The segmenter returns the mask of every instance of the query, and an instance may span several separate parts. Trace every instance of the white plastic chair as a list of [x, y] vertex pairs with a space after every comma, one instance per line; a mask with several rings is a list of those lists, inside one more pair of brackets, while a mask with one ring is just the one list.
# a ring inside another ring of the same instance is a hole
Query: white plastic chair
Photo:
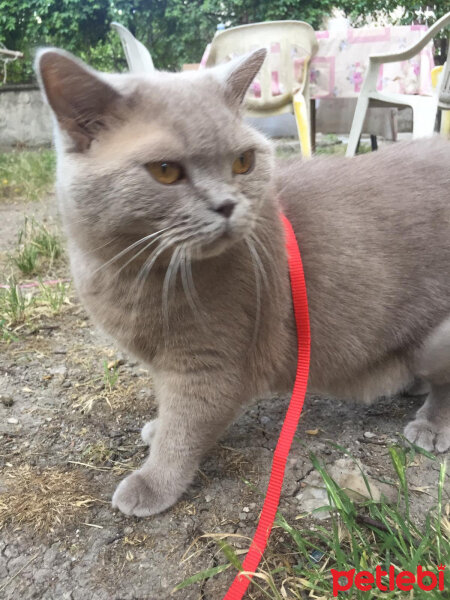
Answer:
[[309, 158], [312, 152], [311, 141], [309, 79], [310, 61], [317, 51], [318, 45], [313, 28], [309, 24], [299, 21], [273, 21], [240, 26], [217, 32], [213, 39], [205, 67], [210, 67], [227, 61], [258, 48], [264, 47], [268, 48], [268, 54], [260, 71], [246, 97], [245, 104], [247, 115], [251, 117], [265, 117], [291, 112], [295, 114], [302, 155]]
[[450, 48], [446, 63], [443, 68], [443, 71], [440, 77], [440, 88], [438, 98], [438, 107], [442, 110], [441, 121], [441, 134], [445, 136], [450, 136]]
[[358, 99], [351, 129], [346, 154], [347, 158], [354, 156], [358, 144], [367, 110], [371, 106], [395, 106], [401, 108], [409, 105], [413, 111], [413, 138], [428, 137], [433, 134], [438, 104], [439, 89], [431, 96], [425, 96], [377, 92], [377, 82], [380, 64], [408, 60], [420, 52], [438, 32], [450, 23], [450, 12], [441, 18], [430, 28], [419, 42], [404, 51], [395, 54], [385, 55], [372, 55], [369, 59], [369, 66]]
[[130, 31], [122, 25], [116, 22], [112, 22], [111, 27], [116, 30], [121, 40], [128, 66], [131, 73], [141, 73], [150, 72], [155, 70], [150, 53], [144, 45], [132, 35]]

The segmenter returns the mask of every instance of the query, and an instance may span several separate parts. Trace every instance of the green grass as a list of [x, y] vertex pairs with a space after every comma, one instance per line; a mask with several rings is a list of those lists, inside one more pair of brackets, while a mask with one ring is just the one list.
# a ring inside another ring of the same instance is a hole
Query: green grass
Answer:
[[23, 290], [12, 277], [8, 279], [7, 288], [0, 288], [0, 341], [8, 343], [18, 340], [18, 332], [25, 323], [29, 325], [32, 321], [37, 322], [44, 317], [53, 316], [60, 313], [64, 304], [70, 304], [69, 299], [70, 284], [62, 282], [50, 285], [39, 281], [39, 287], [28, 290]]
[[[445, 464], [441, 464], [437, 480], [438, 498], [435, 506], [426, 516], [424, 525], [420, 527], [415, 524], [410, 516], [410, 496], [407, 480], [407, 467], [413, 462], [416, 451], [424, 452], [412, 445], [406, 452], [402, 447], [395, 446], [390, 449], [390, 455], [398, 480], [398, 502], [394, 506], [369, 500], [363, 504], [356, 504], [335, 482], [315, 455], [311, 455], [312, 463], [323, 479], [328, 495], [329, 502], [325, 510], [331, 510], [331, 518], [325, 525], [321, 521], [310, 527], [300, 525], [306, 517], [302, 515], [297, 525], [290, 524], [282, 515], [278, 513], [273, 538], [283, 537], [282, 551], [277, 544], [277, 553], [272, 552], [270, 543], [260, 571], [253, 580], [248, 597], [267, 598], [271, 600], [298, 599], [312, 598], [326, 600], [333, 598], [333, 585], [331, 569], [339, 571], [368, 571], [374, 575], [378, 564], [386, 572], [391, 564], [396, 574], [400, 571], [416, 572], [418, 565], [435, 573], [439, 564], [447, 565], [445, 576], [445, 593], [438, 590], [424, 591], [415, 585], [412, 593], [396, 589], [382, 594], [374, 585], [371, 591], [360, 591], [354, 586], [347, 592], [339, 593], [338, 598], [349, 600], [366, 600], [377, 598], [405, 600], [409, 598], [416, 600], [442, 600], [450, 598], [450, 535], [449, 506], [444, 507], [444, 492], [447, 478]], [[175, 590], [180, 590], [194, 583], [210, 578], [227, 569], [240, 570], [240, 559], [224, 534], [218, 545], [227, 562], [216, 560], [216, 566], [196, 574], [180, 583]], [[363, 475], [367, 488], [371, 492], [367, 478]]]
[[118, 381], [119, 377], [118, 365], [114, 364], [109, 365], [106, 359], [103, 363], [103, 382], [106, 389], [111, 392], [116, 385]]
[[55, 155], [53, 150], [47, 149], [35, 150], [37, 151], [25, 150], [17, 150], [10, 152], [0, 154], [0, 200], [22, 200], [35, 201], [40, 199], [44, 196], [52, 189], [55, 173]]
[[53, 233], [43, 224], [38, 222], [34, 219], [25, 218], [23, 227], [19, 230], [17, 246], [15, 251], [10, 257], [13, 264], [20, 270], [22, 274], [29, 276], [51, 269], [56, 259], [60, 257], [62, 253], [62, 247], [58, 236]]

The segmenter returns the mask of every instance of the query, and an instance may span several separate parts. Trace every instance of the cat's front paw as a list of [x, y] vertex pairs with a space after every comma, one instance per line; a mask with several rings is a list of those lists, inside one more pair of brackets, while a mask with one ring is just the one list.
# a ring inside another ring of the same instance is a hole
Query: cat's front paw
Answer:
[[143, 475], [137, 470], [120, 482], [116, 489], [112, 499], [112, 506], [127, 515], [141, 517], [149, 516], [157, 514], [166, 509], [176, 502], [177, 498], [167, 494], [160, 490], [156, 491], [147, 477]]
[[446, 424], [436, 424], [424, 418], [419, 417], [407, 425], [404, 431], [406, 438], [411, 442], [423, 448], [428, 451], [434, 451], [438, 453], [446, 452], [450, 447], [450, 427]]

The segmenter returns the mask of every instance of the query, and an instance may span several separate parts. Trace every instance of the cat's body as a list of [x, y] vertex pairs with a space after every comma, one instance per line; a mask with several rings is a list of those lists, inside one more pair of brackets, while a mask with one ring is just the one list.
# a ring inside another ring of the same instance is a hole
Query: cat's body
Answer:
[[[263, 57], [255, 52], [247, 61], [212, 75], [156, 75], [154, 79], [111, 78], [108, 85], [60, 53], [43, 53], [40, 66], [46, 92], [61, 129], [58, 162], [59, 197], [68, 238], [73, 274], [80, 296], [96, 322], [122, 345], [150, 366], [159, 403], [159, 421], [144, 428], [143, 437], [153, 444], [147, 463], [121, 483], [112, 502], [126, 513], [138, 515], [154, 514], [174, 503], [191, 481], [203, 453], [217, 439], [245, 403], [268, 392], [288, 392], [293, 384], [296, 365], [296, 338], [283, 231], [279, 215], [281, 206], [294, 226], [303, 259], [309, 299], [312, 340], [309, 390], [367, 401], [402, 389], [419, 374], [433, 384], [428, 403], [406, 433], [421, 444], [444, 452], [450, 445], [450, 355], [446, 321], [450, 316], [450, 144], [440, 140], [411, 143], [354, 159], [316, 159], [307, 163], [280, 161], [274, 165], [266, 141], [240, 121], [238, 106]], [[157, 160], [182, 163], [183, 175], [173, 186], [155, 182], [142, 166]], [[254, 151], [254, 164], [246, 172], [230, 172], [235, 154]], [[69, 101], [54, 82], [86, 85], [82, 94]], [[182, 86], [184, 110], [177, 110], [176, 86]], [[97, 120], [78, 117], [95, 109]], [[93, 95], [104, 99], [93, 107]]]

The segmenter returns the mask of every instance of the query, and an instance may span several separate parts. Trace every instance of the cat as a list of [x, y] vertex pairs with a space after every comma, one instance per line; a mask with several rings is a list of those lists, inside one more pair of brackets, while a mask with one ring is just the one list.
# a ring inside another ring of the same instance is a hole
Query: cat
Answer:
[[243, 99], [267, 53], [262, 49], [209, 70], [182, 73], [100, 74], [64, 51], [46, 48], [37, 55], [36, 67], [41, 87], [54, 116], [57, 157], [57, 191], [69, 249], [72, 273], [78, 293], [93, 320], [122, 346], [149, 366], [159, 407], [158, 418], [144, 426], [141, 436], [151, 447], [147, 461], [118, 485], [112, 503], [126, 515], [149, 516], [173, 506], [192, 481], [201, 459], [247, 403], [270, 392], [290, 393], [296, 371], [296, 335], [283, 230], [279, 214], [282, 209], [294, 226], [303, 260], [309, 300], [312, 341], [309, 391], [368, 402], [403, 389], [419, 376], [431, 386], [426, 402], [406, 429], [407, 438], [429, 450], [448, 451], [450, 444], [450, 143], [441, 139], [415, 141], [351, 159], [275, 160], [270, 142], [242, 119]]

